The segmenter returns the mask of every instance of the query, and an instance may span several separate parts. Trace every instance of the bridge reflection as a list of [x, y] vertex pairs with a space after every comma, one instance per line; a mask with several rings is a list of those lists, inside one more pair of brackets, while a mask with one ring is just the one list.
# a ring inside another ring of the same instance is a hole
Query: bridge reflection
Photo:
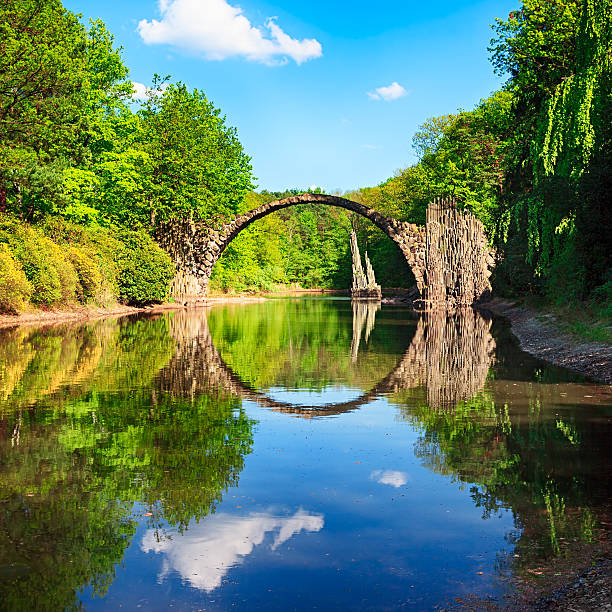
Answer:
[[[433, 311], [421, 314], [416, 325], [416, 331], [407, 349], [390, 372], [362, 395], [349, 401], [319, 405], [305, 405], [280, 401], [242, 379], [239, 372], [233, 370], [223, 358], [213, 342], [206, 316], [194, 316], [188, 312], [177, 312], [170, 322], [170, 330], [178, 348], [170, 363], [157, 376], [157, 386], [162, 392], [181, 397], [194, 397], [203, 393], [212, 393], [242, 397], [269, 409], [306, 418], [335, 415], [355, 410], [381, 396], [419, 387], [425, 387], [429, 407], [440, 410], [451, 410], [458, 402], [471, 398], [483, 388], [494, 356], [495, 342], [490, 332], [491, 319], [479, 311], [469, 308], [450, 313]], [[353, 303], [353, 323], [351, 349], [351, 361], [356, 363], [361, 345], [366, 343], [374, 327], [376, 314], [380, 307], [377, 303]]]

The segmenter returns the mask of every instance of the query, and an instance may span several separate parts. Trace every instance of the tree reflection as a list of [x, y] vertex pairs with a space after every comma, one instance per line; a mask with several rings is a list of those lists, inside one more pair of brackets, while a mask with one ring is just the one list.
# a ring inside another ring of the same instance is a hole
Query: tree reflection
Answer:
[[[601, 418], [597, 405], [605, 405], [608, 399], [592, 397], [590, 386], [568, 372], [546, 366], [519, 351], [504, 329], [497, 335], [503, 346], [502, 359], [493, 366], [485, 385], [483, 362], [477, 358], [471, 368], [458, 367], [460, 372], [471, 370], [476, 374], [464, 376], [465, 385], [452, 384], [451, 389], [462, 388], [450, 404], [445, 394], [445, 410], [439, 410], [438, 393], [401, 393], [392, 400], [399, 403], [405, 418], [413, 422], [421, 434], [415, 446], [415, 455], [432, 471], [451, 477], [468, 486], [475, 504], [483, 510], [483, 519], [504, 508], [513, 510], [516, 531], [508, 536], [516, 544], [512, 563], [519, 569], [529, 569], [556, 555], [567, 555], [577, 541], [590, 542], [601, 528], [598, 523], [608, 514], [609, 486], [606, 467], [609, 463], [608, 440], [611, 432], [609, 420]], [[568, 408], [582, 404], [583, 413], [579, 421], [559, 402], [560, 395]], [[480, 346], [488, 344], [477, 338], [473, 341]], [[481, 391], [473, 393], [480, 384]]]
[[197, 520], [213, 512], [228, 487], [236, 484], [253, 442], [253, 421], [247, 417], [238, 398], [231, 396], [219, 398], [200, 392], [187, 392], [186, 384], [167, 388], [168, 371], [176, 367], [178, 340], [172, 335], [168, 317], [153, 319], [106, 321], [82, 327], [61, 326], [37, 330], [16, 330], [6, 333], [0, 351], [18, 357], [12, 362], [6, 359], [0, 389], [4, 401], [0, 414], [0, 584], [3, 609], [22, 609], [26, 600], [31, 609], [60, 609], [76, 605], [79, 589], [90, 583], [95, 593], [104, 594], [135, 531], [133, 509], [135, 501], [145, 505], [151, 526], [167, 523], [182, 532], [193, 518]]
[[[597, 397], [585, 404], [586, 388], [575, 378], [530, 359], [505, 340], [488, 317], [471, 309], [448, 314], [435, 312], [409, 319], [406, 312], [334, 305], [323, 301], [278, 302], [271, 314], [262, 306], [217, 309], [209, 314], [181, 312], [159, 317], [107, 320], [85, 325], [2, 331], [0, 335], [0, 584], [3, 609], [22, 609], [25, 600], [35, 609], [59, 609], [75, 604], [80, 589], [90, 583], [97, 594], [104, 594], [135, 532], [134, 503], [145, 509], [149, 549], [177, 555], [178, 546], [162, 545], [164, 532], [185, 533], [192, 521], [208, 516], [218, 507], [228, 487], [236, 485], [253, 442], [253, 422], [244, 411], [242, 399], [247, 398], [267, 408], [300, 416], [321, 417], [357, 409], [384, 395], [421, 432], [414, 451], [424, 465], [469, 487], [475, 504], [488, 516], [505, 507], [515, 514], [517, 563], [525, 567], [547, 555], [563, 554], [571, 538], [592, 538], [610, 493], [607, 478], [609, 421], [597, 419]], [[313, 407], [277, 401], [268, 392], [271, 387], [322, 389], [338, 380], [359, 391], [359, 397], [333, 405]], [[257, 534], [286, 533], [294, 523], [271, 512], [258, 518]], [[372, 480], [395, 487], [406, 483], [406, 473], [380, 469], [371, 473]], [[322, 527], [322, 517], [301, 515], [305, 531]], [[583, 418], [576, 420], [561, 402], [584, 407]], [[192, 536], [214, 544], [213, 534], [202, 527]], [[219, 581], [209, 565], [208, 589]], [[220, 511], [220, 525], [236, 524]], [[563, 396], [551, 383], [566, 383]], [[188, 536], [179, 541], [189, 550]]]
[[[495, 344], [490, 332], [491, 318], [475, 310], [467, 309], [449, 314], [442, 312], [426, 313], [416, 319], [416, 326], [399, 328], [405, 333], [394, 336], [394, 343], [407, 345], [403, 353], [395, 355], [386, 347], [366, 345], [375, 331], [375, 316], [381, 305], [375, 303], [352, 302], [352, 330], [348, 352], [348, 335], [337, 329], [329, 342], [320, 336], [320, 329], [342, 325], [342, 319], [335, 319], [328, 324], [318, 323], [314, 331], [293, 319], [286, 323], [281, 316], [277, 323], [283, 342], [267, 330], [264, 335], [245, 319], [214, 321], [219, 341], [213, 341], [205, 318], [198, 320], [199, 329], [184, 361], [189, 363], [192, 387], [197, 388], [204, 383], [227, 393], [249, 398], [269, 408], [301, 416], [325, 416], [350, 411], [368, 403], [378, 396], [418, 388], [425, 389], [429, 406], [441, 409], [452, 408], [457, 402], [471, 397], [484, 387], [493, 359]], [[331, 370], [333, 374], [328, 380], [349, 380], [364, 391], [363, 395], [350, 401], [322, 406], [294, 405], [277, 401], [266, 395], [266, 387], [281, 386], [288, 388], [323, 387]], [[309, 374], [307, 381], [303, 382], [304, 362], [317, 364], [318, 372]], [[189, 324], [187, 315], [179, 315], [176, 319], [177, 326]], [[275, 366], [274, 374], [263, 375], [269, 361]], [[337, 310], [328, 306], [322, 310], [337, 315]], [[181, 381], [185, 367], [181, 366], [177, 368]], [[225, 347], [221, 353], [216, 346]]]

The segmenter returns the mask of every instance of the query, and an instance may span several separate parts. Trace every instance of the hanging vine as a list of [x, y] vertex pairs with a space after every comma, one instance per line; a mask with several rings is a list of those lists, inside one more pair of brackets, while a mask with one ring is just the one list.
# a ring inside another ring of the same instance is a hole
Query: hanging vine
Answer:
[[576, 254], [579, 242], [588, 242], [588, 237], [580, 236], [577, 220], [586, 211], [579, 181], [595, 159], [600, 156], [610, 136], [610, 115], [612, 96], [612, 0], [584, 0], [576, 34], [575, 68], [573, 74], [565, 76], [544, 101], [537, 123], [535, 137], [531, 147], [531, 161], [533, 169], [533, 184], [528, 193], [518, 199], [512, 209], [517, 226], [522, 218], [526, 223], [526, 259], [533, 267], [534, 274], [549, 282], [556, 271], [567, 279], [566, 291], [581, 293], [585, 274], [584, 266]]

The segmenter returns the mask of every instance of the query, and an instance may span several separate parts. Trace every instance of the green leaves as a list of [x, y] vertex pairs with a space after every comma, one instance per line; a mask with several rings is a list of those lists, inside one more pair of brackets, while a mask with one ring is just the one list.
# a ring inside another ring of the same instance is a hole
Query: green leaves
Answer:
[[143, 304], [153, 302], [161, 302], [168, 298], [170, 283], [174, 275], [174, 266], [169, 255], [160, 249], [146, 233], [127, 230], [123, 230], [117, 235], [123, 245], [117, 254], [116, 260], [119, 270], [118, 282], [120, 298], [131, 304]]
[[598, 155], [611, 138], [610, 115], [612, 108], [612, 28], [611, 21], [612, 3], [607, 0], [586, 0], [576, 34], [575, 73], [558, 84], [547, 100], [539, 122], [537, 138], [533, 153], [533, 161], [537, 178], [557, 174], [567, 177], [578, 178], [586, 169], [594, 156]]
[[106, 128], [109, 119], [120, 107], [129, 90], [129, 82], [124, 81], [128, 71], [123, 64], [119, 52], [112, 47], [113, 39], [101, 22], [94, 22], [88, 32], [76, 16], [64, 9], [59, 1], [8, 0], [0, 5], [0, 208], [14, 211], [30, 220], [68, 206], [68, 216], [74, 218], [75, 214], [70, 190], [65, 201], [64, 171], [71, 165], [85, 171], [93, 158], [112, 141]]
[[489, 50], [495, 71], [501, 76], [510, 75], [509, 85], [515, 88], [522, 95], [529, 95], [531, 100], [539, 100], [544, 96], [549, 94], [558, 82], [572, 73], [576, 47], [575, 33], [583, 2], [582, 0], [523, 0], [521, 9], [509, 13], [507, 22], [497, 18], [493, 28], [498, 36], [491, 40]]
[[250, 160], [243, 151], [234, 129], [226, 126], [219, 110], [210, 103], [204, 94], [196, 89], [190, 92], [185, 85], [180, 83], [163, 89], [151, 92], [140, 114], [142, 131], [138, 140], [139, 148], [149, 156], [148, 192], [146, 196], [152, 223], [166, 221], [173, 218], [193, 217], [210, 221], [234, 215], [248, 190], [252, 187]]

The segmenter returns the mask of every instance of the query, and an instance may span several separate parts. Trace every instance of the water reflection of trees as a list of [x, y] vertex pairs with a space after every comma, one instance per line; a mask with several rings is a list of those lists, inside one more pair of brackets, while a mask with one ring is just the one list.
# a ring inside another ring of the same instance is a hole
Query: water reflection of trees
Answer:
[[[548, 555], [561, 553], [572, 538], [591, 539], [609, 489], [600, 476], [606, 473], [605, 437], [610, 429], [566, 414], [560, 405], [559, 387], [547, 383], [568, 381], [565, 397], [568, 407], [584, 403], [584, 395], [590, 392], [565, 373], [543, 365], [514, 348], [501, 336], [503, 348], [497, 358], [491, 318], [477, 311], [469, 309], [450, 314], [435, 312], [419, 316], [411, 342], [386, 375], [355, 400], [326, 407], [290, 406], [275, 401], [247, 382], [221, 357], [209, 332], [206, 320], [173, 319], [175, 337], [189, 339], [182, 357], [180, 349], [159, 379], [167, 392], [183, 395], [212, 387], [219, 393], [247, 397], [269, 408], [303, 416], [322, 416], [359, 408], [383, 394], [399, 404], [403, 413], [422, 431], [414, 452], [429, 469], [470, 485], [473, 499], [486, 517], [502, 508], [512, 508], [515, 515], [517, 563], [527, 565]], [[362, 304], [352, 308], [351, 364], [359, 361], [375, 328], [376, 304]], [[303, 358], [304, 352], [297, 351], [290, 338], [302, 336], [302, 329], [295, 330], [277, 348], [275, 363], [284, 363], [283, 351]], [[260, 364], [255, 342], [246, 356], [253, 364], [245, 368], [247, 381]], [[243, 340], [246, 328], [226, 320], [224, 334]], [[240, 345], [227, 343], [224, 355], [232, 363], [233, 351]], [[268, 335], [260, 330], [255, 335], [261, 343]], [[300, 380], [284, 379], [287, 384], [297, 386]]]
[[23, 609], [25, 601], [33, 609], [62, 609], [75, 603], [78, 591], [89, 582], [95, 592], [104, 593], [136, 529], [132, 515], [134, 501], [144, 503], [151, 526], [166, 522], [181, 530], [194, 518], [199, 519], [215, 509], [227, 487], [235, 485], [252, 445], [252, 423], [236, 397], [221, 398], [182, 389], [170, 394], [163, 386], [164, 372], [173, 366], [177, 347], [166, 317], [154, 319], [104, 321], [84, 326], [62, 326], [40, 329], [20, 329], [4, 332], [0, 349], [5, 357], [0, 386], [0, 510], [0, 565], [5, 569], [0, 576], [3, 609]]
[[[513, 564], [520, 569], [531, 568], [556, 555], [567, 555], [580, 542], [590, 542], [603, 531], [600, 521], [609, 515], [608, 440], [611, 432], [609, 420], [602, 417], [601, 406], [609, 402], [610, 396], [596, 397], [591, 385], [568, 373], [545, 365], [519, 351], [504, 332], [497, 337], [502, 344], [502, 365], [491, 368], [492, 375], [480, 391], [454, 404], [452, 409], [441, 411], [431, 401], [431, 392], [416, 389], [394, 397], [405, 417], [421, 431], [414, 453], [429, 470], [454, 478], [469, 487], [475, 505], [482, 508], [484, 518], [504, 508], [513, 510], [516, 529], [509, 537], [515, 545]], [[581, 406], [582, 413], [576, 415], [575, 406]]]
[[[253, 304], [248, 307], [232, 306], [211, 310], [207, 318], [215, 347], [227, 366], [251, 389], [265, 390], [271, 388], [302, 389], [312, 391], [321, 391], [330, 386], [340, 383], [347, 387], [368, 390], [394, 368], [398, 358], [405, 351], [414, 328], [413, 324], [402, 326], [403, 333], [390, 336], [379, 333], [378, 327], [374, 329], [366, 345], [363, 341], [356, 361], [351, 360], [351, 344], [353, 335], [351, 302], [336, 302], [329, 300], [281, 300], [272, 304]], [[394, 326], [402, 323], [399, 319], [391, 322]]]
[[[300, 330], [294, 330], [285, 343], [281, 343], [272, 356], [269, 347], [264, 341], [260, 352], [254, 343], [245, 352], [244, 339], [248, 334], [248, 325], [242, 321], [241, 333], [237, 333], [225, 322], [225, 335], [239, 339], [239, 343], [216, 342], [225, 348], [222, 357], [211, 337], [206, 319], [198, 320], [197, 345], [189, 345], [185, 362], [199, 365], [191, 367], [190, 372], [201, 374], [193, 379], [191, 385], [211, 384], [220, 390], [252, 399], [267, 407], [304, 416], [320, 416], [354, 410], [381, 395], [417, 388], [426, 390], [429, 405], [440, 409], [449, 409], [461, 400], [471, 397], [483, 388], [492, 362], [495, 343], [490, 333], [491, 319], [472, 308], [450, 314], [439, 312], [425, 313], [416, 320], [412, 337], [404, 351], [399, 357], [382, 350], [370, 352], [370, 356], [376, 356], [378, 377], [372, 376], [373, 370], [359, 380], [355, 375], [351, 380], [365, 391], [359, 398], [342, 403], [320, 407], [290, 405], [272, 399], [265, 394], [265, 387], [279, 384], [277, 377], [265, 378], [260, 374], [270, 360], [275, 364], [288, 364], [283, 369], [282, 384], [288, 388], [302, 388], [301, 373], [291, 378], [292, 369], [288, 363], [297, 357], [298, 364], [303, 365], [303, 354], [291, 340], [303, 341], [305, 334]], [[339, 380], [346, 380], [351, 370], [359, 371], [367, 361], [365, 346], [374, 332], [376, 312], [381, 308], [378, 303], [352, 302], [352, 329], [349, 360], [346, 352], [338, 352], [337, 336], [332, 343], [336, 351], [329, 354], [316, 341], [312, 342], [321, 369], [326, 371], [323, 377], [327, 381], [327, 362], [332, 363]], [[176, 369], [181, 375], [185, 368], [181, 366]], [[252, 379], [260, 381], [259, 385], [251, 384]], [[233, 366], [237, 361], [242, 367]], [[286, 326], [279, 324], [281, 331]], [[178, 316], [175, 324], [180, 325]]]
[[382, 337], [378, 332], [385, 327], [374, 310], [348, 311], [345, 320], [337, 308], [317, 303], [313, 309], [301, 304], [303, 320], [270, 318], [254, 311], [224, 310], [210, 315], [217, 336], [214, 340], [203, 313], [181, 313], [157, 318], [110, 320], [79, 326], [6, 330], [0, 333], [0, 539], [0, 564], [7, 569], [0, 577], [4, 609], [21, 609], [25, 600], [38, 609], [60, 609], [74, 602], [80, 587], [91, 582], [95, 591], [104, 593], [134, 533], [133, 502], [144, 502], [152, 532], [164, 521], [182, 531], [191, 519], [205, 516], [218, 506], [227, 487], [236, 484], [253, 442], [253, 421], [245, 414], [241, 399], [247, 396], [271, 408], [311, 416], [312, 409], [275, 403], [260, 390], [272, 382], [319, 387], [339, 376], [365, 389], [357, 401], [313, 412], [316, 417], [354, 409], [384, 394], [421, 431], [415, 453], [428, 468], [469, 485], [473, 499], [485, 515], [509, 507], [516, 515], [518, 562], [528, 564], [544, 555], [561, 553], [571, 538], [592, 538], [609, 492], [607, 480], [609, 421], [588, 419], [590, 407], [584, 405], [590, 389], [572, 381], [565, 390], [567, 407], [583, 404], [583, 419], [561, 404], [559, 388], [547, 383], [563, 380], [560, 375], [508, 347], [495, 358], [490, 319], [471, 309], [448, 317], [433, 312]]

